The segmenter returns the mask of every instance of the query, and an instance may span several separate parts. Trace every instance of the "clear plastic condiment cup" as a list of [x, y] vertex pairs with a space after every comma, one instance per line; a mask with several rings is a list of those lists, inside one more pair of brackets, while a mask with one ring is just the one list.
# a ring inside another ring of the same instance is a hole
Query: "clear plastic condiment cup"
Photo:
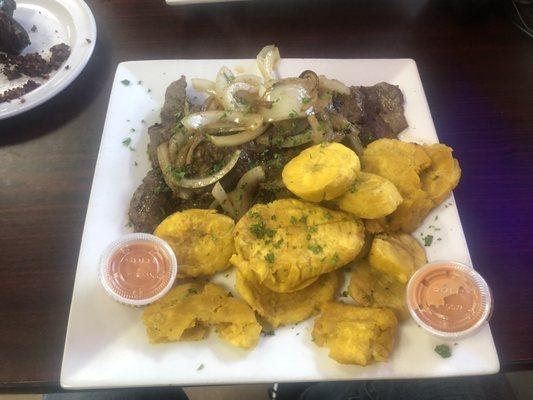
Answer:
[[469, 266], [455, 261], [437, 261], [425, 265], [414, 273], [408, 283], [406, 293], [407, 306], [411, 316], [419, 326], [431, 334], [445, 340], [458, 340], [473, 335], [481, 330], [489, 320], [492, 314], [493, 302], [491, 291], [485, 280]]
[[130, 306], [143, 306], [151, 303], [162, 297], [171, 289], [176, 277], [178, 267], [176, 257], [171, 247], [163, 240], [151, 234], [139, 233], [126, 235], [113, 242], [104, 250], [99, 263], [99, 275], [100, 281], [107, 294], [117, 301]]

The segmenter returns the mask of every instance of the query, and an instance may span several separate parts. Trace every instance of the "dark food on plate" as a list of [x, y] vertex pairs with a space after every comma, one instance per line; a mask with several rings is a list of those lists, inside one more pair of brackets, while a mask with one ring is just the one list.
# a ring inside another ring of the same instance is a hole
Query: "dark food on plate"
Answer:
[[[394, 137], [407, 126], [403, 112], [403, 95], [397, 86], [383, 83], [368, 87], [348, 87], [338, 81], [321, 76], [311, 71], [305, 71], [297, 78], [276, 79], [275, 65], [279, 54], [274, 46], [268, 46], [257, 58], [263, 77], [255, 75], [235, 75], [228, 68], [222, 67], [215, 82], [202, 79], [192, 79], [193, 87], [207, 96], [202, 104], [192, 104], [186, 93], [186, 80], [183, 76], [168, 87], [161, 113], [161, 122], [149, 128], [150, 141], [148, 151], [154, 169], [160, 169], [170, 194], [160, 193], [162, 198], [172, 196], [176, 209], [201, 208], [218, 208], [234, 218], [242, 216], [252, 205], [295, 196], [286, 189], [281, 177], [283, 167], [303, 150], [315, 144], [326, 142], [341, 142], [360, 155], [364, 145], [380, 137]], [[136, 190], [129, 212], [135, 231], [152, 232], [154, 221], [161, 221], [173, 210], [151, 207], [149, 212], [139, 213], [139, 198], [153, 199], [145, 192], [154, 189], [144, 183]], [[245, 175], [255, 167], [259, 167], [252, 175]], [[360, 133], [367, 134], [362, 141]]]
[[[330, 357], [341, 363], [364, 365], [387, 359], [393, 347], [397, 323], [408, 315], [405, 302], [406, 282], [427, 261], [424, 247], [408, 233], [420, 226], [428, 213], [448, 196], [460, 179], [460, 168], [449, 147], [439, 144], [424, 146], [395, 139], [407, 125], [403, 112], [403, 96], [399, 88], [383, 82], [370, 87], [347, 87], [340, 82], [306, 70], [297, 77], [279, 79], [275, 68], [280, 56], [276, 46], [266, 46], [257, 57], [258, 75], [236, 75], [223, 66], [214, 80], [192, 79], [193, 88], [207, 96], [202, 105], [193, 105], [187, 97], [185, 76], [168, 86], [160, 122], [150, 127], [148, 153], [153, 166], [131, 200], [129, 215], [136, 231], [152, 232], [169, 242], [179, 262], [182, 276], [194, 281], [179, 286], [144, 311], [143, 318], [151, 342], [203, 339], [210, 324], [217, 327], [219, 335], [238, 347], [251, 348], [256, 344], [261, 327], [255, 319], [254, 311], [273, 328], [302, 321], [319, 312], [312, 334], [315, 345], [330, 348]], [[244, 301], [231, 298], [219, 287], [193, 278], [211, 275], [228, 267], [228, 261], [236, 267], [235, 289]], [[343, 297], [351, 296], [358, 306], [335, 301], [343, 281], [342, 267], [351, 265], [352, 280]]]
[[365, 145], [379, 138], [395, 138], [402, 131], [408, 127], [404, 114], [404, 99], [401, 90], [396, 86], [384, 82], [368, 87], [350, 87], [350, 94], [336, 94], [333, 99], [333, 105], [337, 112], [344, 117], [351, 123], [359, 127], [360, 132], [359, 136], [361, 140]]
[[18, 55], [0, 54], [0, 64], [4, 65], [2, 72], [7, 76], [10, 81], [25, 76], [36, 78], [38, 77], [47, 79], [50, 73], [60, 68], [60, 67], [70, 55], [70, 47], [63, 43], [52, 46], [49, 50], [51, 55], [49, 60], [44, 59], [39, 53], [32, 53], [24, 55]]
[[11, 54], [19, 54], [21, 50], [22, 50], [30, 44], [30, 40], [27, 32], [13, 17], [13, 13], [16, 8], [16, 3], [12, 0], [0, 0], [0, 52], [5, 52]]
[[4, 102], [8, 102], [17, 98], [18, 98], [40, 86], [41, 85], [33, 80], [29, 80], [21, 86], [16, 87], [12, 89], [9, 89], [2, 93], [0, 93], [0, 103]]

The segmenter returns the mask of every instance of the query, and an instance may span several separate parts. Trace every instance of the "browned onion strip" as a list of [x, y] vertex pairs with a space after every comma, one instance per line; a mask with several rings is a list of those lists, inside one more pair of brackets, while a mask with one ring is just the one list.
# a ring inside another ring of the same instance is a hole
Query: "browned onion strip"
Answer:
[[194, 153], [194, 152], [196, 148], [203, 140], [205, 136], [204, 136], [203, 132], [199, 131], [198, 130], [190, 141], [190, 143], [185, 162], [186, 165], [191, 165]]

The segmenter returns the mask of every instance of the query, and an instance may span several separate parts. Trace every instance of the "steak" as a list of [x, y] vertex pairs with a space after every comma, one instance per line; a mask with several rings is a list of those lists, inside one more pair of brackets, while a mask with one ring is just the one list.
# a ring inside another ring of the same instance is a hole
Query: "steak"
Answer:
[[151, 169], [148, 173], [134, 193], [130, 202], [129, 217], [135, 231], [138, 232], [152, 233], [162, 220], [170, 214], [176, 211], [179, 201], [172, 197], [172, 193], [164, 181], [161, 172], [157, 169]]
[[174, 127], [176, 124], [183, 116], [187, 99], [186, 92], [186, 87], [187, 85], [185, 76], [182, 75], [180, 79], [171, 83], [166, 90], [164, 104], [160, 114], [161, 120], [161, 124], [165, 126]]
[[402, 93], [398, 86], [393, 85], [383, 82], [367, 87], [363, 86], [350, 88], [351, 92], [350, 95], [335, 95], [333, 99], [333, 105], [336, 111], [350, 122], [358, 126], [361, 132], [360, 137], [363, 143], [366, 145], [375, 140], [381, 138], [394, 138], [403, 130], [408, 126], [404, 114], [404, 98]]

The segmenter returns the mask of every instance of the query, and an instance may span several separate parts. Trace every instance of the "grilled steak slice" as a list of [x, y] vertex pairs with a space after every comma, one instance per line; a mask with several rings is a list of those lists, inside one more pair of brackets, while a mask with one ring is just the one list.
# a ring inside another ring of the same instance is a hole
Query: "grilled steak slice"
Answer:
[[383, 82], [370, 87], [361, 87], [364, 97], [365, 116], [362, 126], [362, 141], [368, 143], [379, 138], [394, 138], [403, 130], [408, 126], [404, 114], [404, 109], [403, 105], [404, 101], [403, 95], [399, 87]]
[[186, 94], [186, 87], [187, 85], [185, 76], [181, 76], [179, 80], [172, 82], [168, 87], [166, 91], [164, 104], [160, 114], [161, 118], [161, 125], [174, 127], [176, 124], [183, 116], [187, 99]]
[[130, 220], [136, 232], [141, 232], [152, 233], [159, 223], [167, 216], [176, 210], [178, 205], [178, 201], [172, 197], [172, 193], [163, 180], [161, 173], [158, 169], [152, 169], [147, 174], [140, 186], [136, 189], [130, 202], [129, 215]]
[[350, 89], [351, 93], [348, 95], [335, 94], [333, 98], [333, 105], [337, 112], [346, 118], [350, 123], [355, 124], [359, 124], [363, 122], [364, 113], [363, 94], [360, 87], [353, 87], [353, 85]]
[[169, 140], [171, 135], [171, 128], [160, 124], [153, 124], [148, 130], [149, 139], [150, 139], [148, 146], [148, 152], [149, 158], [154, 168], [159, 168], [159, 165], [157, 155], [157, 149], [160, 144], [165, 142]]
[[333, 101], [333, 105], [336, 111], [350, 122], [359, 126], [361, 131], [360, 138], [365, 145], [377, 139], [385, 137], [394, 138], [403, 130], [407, 127], [407, 122], [404, 115], [404, 99], [401, 90], [396, 86], [382, 82], [375, 85], [367, 87], [351, 87], [351, 92], [349, 96], [345, 95], [335, 95]]

